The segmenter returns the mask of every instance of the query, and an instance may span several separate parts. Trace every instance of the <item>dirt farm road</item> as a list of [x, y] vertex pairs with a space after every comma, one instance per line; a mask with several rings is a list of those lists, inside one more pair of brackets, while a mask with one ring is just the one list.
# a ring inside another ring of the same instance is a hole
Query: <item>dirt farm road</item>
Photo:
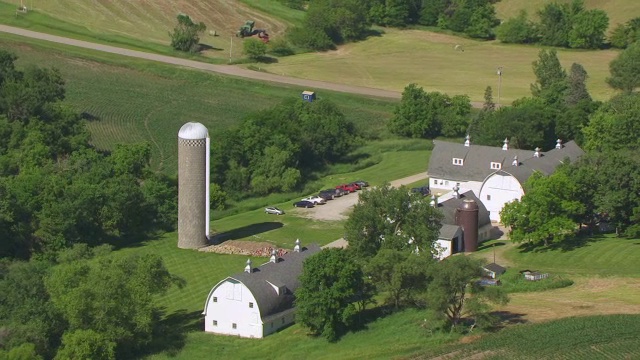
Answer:
[[[5, 25], [0, 25], [0, 32], [8, 33], [21, 36], [94, 50], [169, 64], [232, 76], [276, 83], [298, 86], [310, 89], [321, 89], [339, 92], [382, 98], [395, 99], [401, 99], [401, 92], [357, 86], [290, 77], [245, 69], [234, 65], [218, 65], [168, 56], [133, 50], [62, 37]], [[472, 107], [481, 108], [483, 104], [479, 102], [472, 102]]]
[[0, 24], [0, 32], [8, 33], [21, 36], [94, 50], [126, 56], [154, 61], [207, 71], [226, 75], [265, 81], [298, 86], [314, 89], [322, 89], [375, 97], [401, 99], [401, 92], [340, 84], [282, 76], [263, 72], [253, 71], [231, 65], [218, 65], [185, 59], [162, 55], [127, 49], [68, 38], [48, 34]]

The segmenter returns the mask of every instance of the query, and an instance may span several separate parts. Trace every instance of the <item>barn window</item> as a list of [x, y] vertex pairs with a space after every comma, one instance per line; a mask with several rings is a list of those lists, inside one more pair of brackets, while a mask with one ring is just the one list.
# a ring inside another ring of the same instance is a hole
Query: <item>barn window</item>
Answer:
[[217, 326], [218, 324], [217, 320], [213, 320], [213, 326]]
[[438, 184], [438, 180], [436, 179], [433, 180], [433, 185], [437, 185]]
[[487, 200], [490, 201], [491, 199], [491, 195], [487, 195]]
[[217, 299], [218, 301], [217, 297], [213, 297], [213, 302], [216, 303], [217, 303]]
[[237, 324], [236, 323], [232, 323], [232, 327], [233, 329], [237, 329]]
[[463, 164], [463, 159], [459, 158], [453, 158], [453, 165], [462, 166]]
[[254, 303], [253, 302], [249, 302], [249, 308], [253, 308], [254, 307]]
[[492, 170], [493, 169], [501, 169], [501, 163], [497, 162], [491, 162], [490, 166]]

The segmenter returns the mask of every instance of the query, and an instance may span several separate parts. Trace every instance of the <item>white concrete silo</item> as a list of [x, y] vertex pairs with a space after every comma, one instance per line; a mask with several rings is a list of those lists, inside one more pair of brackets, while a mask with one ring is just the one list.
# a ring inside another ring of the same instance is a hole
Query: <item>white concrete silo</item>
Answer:
[[183, 125], [178, 132], [178, 247], [190, 249], [199, 248], [208, 244], [210, 218], [209, 212], [210, 150], [210, 140], [207, 129], [204, 125], [194, 122], [190, 122]]

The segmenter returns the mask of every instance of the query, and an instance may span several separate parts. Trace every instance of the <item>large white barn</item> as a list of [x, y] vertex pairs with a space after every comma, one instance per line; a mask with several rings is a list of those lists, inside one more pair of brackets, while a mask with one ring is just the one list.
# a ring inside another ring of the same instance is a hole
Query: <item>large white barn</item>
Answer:
[[515, 149], [510, 148], [506, 138], [502, 148], [479, 145], [471, 145], [469, 137], [463, 144], [434, 140], [434, 146], [430, 159], [428, 170], [431, 192], [436, 193], [440, 192], [445, 193], [450, 192], [454, 186], [472, 190], [489, 212], [491, 221], [500, 221], [500, 212], [505, 204], [516, 199], [520, 199], [524, 193], [523, 183], [536, 171], [549, 176], [561, 164], [567, 159], [573, 162], [584, 153], [574, 141], [563, 144], [559, 139], [555, 148], [546, 152]]
[[298, 240], [294, 251], [279, 257], [276, 253], [272, 254], [270, 261], [258, 267], [254, 267], [248, 259], [245, 271], [226, 278], [213, 287], [206, 300], [203, 315], [205, 315], [205, 331], [207, 332], [251, 338], [261, 338], [295, 322], [294, 293], [300, 284], [298, 279], [302, 271], [304, 260], [322, 249], [316, 244], [301, 248]]

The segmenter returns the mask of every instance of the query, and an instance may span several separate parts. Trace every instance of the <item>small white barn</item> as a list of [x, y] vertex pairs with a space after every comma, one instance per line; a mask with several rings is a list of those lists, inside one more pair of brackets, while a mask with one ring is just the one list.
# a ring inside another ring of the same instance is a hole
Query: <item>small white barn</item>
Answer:
[[463, 144], [434, 140], [434, 148], [431, 155], [428, 170], [431, 192], [436, 193], [440, 191], [445, 193], [455, 186], [471, 190], [482, 202], [489, 212], [491, 221], [500, 221], [500, 212], [505, 204], [516, 199], [520, 199], [524, 193], [523, 183], [536, 171], [549, 176], [561, 164], [567, 159], [574, 161], [584, 153], [573, 140], [565, 144], [558, 140], [555, 148], [543, 153], [538, 147], [535, 151], [515, 149], [510, 148], [506, 138], [502, 147], [494, 147], [471, 144], [469, 137]]
[[244, 271], [226, 278], [215, 285], [207, 297], [204, 308], [205, 322], [205, 332], [252, 338], [261, 338], [295, 322], [294, 293], [300, 284], [298, 278], [302, 271], [304, 260], [310, 256], [321, 251], [320, 247], [314, 244], [307, 247], [300, 247], [298, 240], [294, 251], [279, 257], [273, 252], [270, 261], [258, 267], [253, 267], [249, 259]]

